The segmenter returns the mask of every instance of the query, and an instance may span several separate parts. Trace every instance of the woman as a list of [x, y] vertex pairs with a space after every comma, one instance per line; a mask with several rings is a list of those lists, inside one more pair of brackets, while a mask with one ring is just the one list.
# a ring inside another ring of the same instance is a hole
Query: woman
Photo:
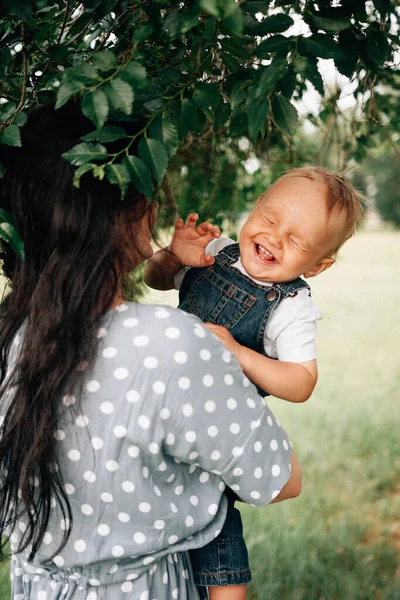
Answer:
[[5, 251], [5, 269], [12, 278], [13, 288], [2, 307], [0, 336], [1, 364], [0, 414], [2, 418], [0, 441], [0, 533], [8, 531], [13, 555], [11, 564], [13, 600], [112, 600], [122, 598], [157, 600], [201, 598], [194, 584], [187, 550], [205, 545], [218, 534], [226, 515], [225, 485], [229, 486], [245, 501], [258, 506], [299, 494], [301, 485], [300, 470], [286, 435], [224, 347], [197, 319], [175, 309], [122, 302], [122, 276], [152, 255], [151, 234], [157, 209], [133, 188], [122, 203], [117, 188], [84, 175], [79, 189], [73, 186], [73, 168], [61, 156], [92, 128], [73, 101], [58, 111], [46, 106], [32, 113], [22, 133], [23, 146], [6, 155], [7, 171], [0, 184], [0, 206], [12, 211], [25, 245], [25, 262]]

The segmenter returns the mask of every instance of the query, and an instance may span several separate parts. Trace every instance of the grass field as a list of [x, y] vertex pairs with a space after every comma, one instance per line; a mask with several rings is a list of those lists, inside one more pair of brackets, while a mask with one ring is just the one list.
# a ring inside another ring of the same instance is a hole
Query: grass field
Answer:
[[[243, 506], [243, 512], [253, 574], [248, 600], [400, 600], [400, 434], [400, 319], [398, 313], [400, 305], [400, 233], [362, 233], [344, 247], [337, 266], [312, 281], [314, 297], [325, 316], [319, 327], [318, 342], [320, 378], [314, 396], [304, 405], [294, 405], [273, 399], [269, 401], [274, 411], [291, 435], [303, 468], [303, 493], [298, 499], [261, 509]], [[8, 574], [6, 565], [0, 572], [0, 600], [9, 600]], [[156, 295], [154, 301], [164, 299]]]

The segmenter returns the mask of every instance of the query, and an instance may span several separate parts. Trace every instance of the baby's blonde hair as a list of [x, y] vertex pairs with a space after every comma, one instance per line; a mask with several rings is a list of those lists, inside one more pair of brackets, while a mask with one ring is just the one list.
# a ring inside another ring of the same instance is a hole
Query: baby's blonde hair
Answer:
[[322, 181], [325, 185], [327, 189], [327, 208], [329, 216], [334, 209], [345, 213], [345, 223], [343, 228], [337, 238], [335, 246], [330, 254], [335, 255], [346, 240], [351, 237], [362, 223], [364, 215], [363, 204], [364, 199], [362, 194], [355, 190], [351, 184], [347, 181], [343, 175], [331, 173], [323, 167], [317, 166], [303, 166], [305, 167], [295, 168], [285, 173], [278, 181], [290, 177], [304, 177], [313, 181]]

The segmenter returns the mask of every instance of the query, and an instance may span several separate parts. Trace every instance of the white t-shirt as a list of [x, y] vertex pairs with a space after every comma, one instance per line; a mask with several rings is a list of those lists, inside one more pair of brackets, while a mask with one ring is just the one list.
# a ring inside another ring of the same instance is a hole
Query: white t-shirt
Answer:
[[[267, 355], [282, 361], [300, 363], [316, 359], [316, 321], [321, 319], [322, 315], [318, 307], [313, 301], [307, 288], [298, 290], [296, 296], [284, 298], [272, 313], [264, 333], [264, 348]], [[214, 256], [226, 246], [236, 242], [231, 238], [221, 237], [210, 242], [206, 248], [206, 253]], [[183, 267], [174, 278], [175, 288], [179, 290], [186, 272], [191, 267]], [[240, 259], [233, 266], [258, 284], [267, 287], [273, 283], [263, 282], [250, 277], [244, 269]]]

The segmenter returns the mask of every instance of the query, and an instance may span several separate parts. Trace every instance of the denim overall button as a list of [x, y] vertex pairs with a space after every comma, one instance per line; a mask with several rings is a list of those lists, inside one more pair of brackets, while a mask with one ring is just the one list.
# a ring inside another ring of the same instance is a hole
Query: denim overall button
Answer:
[[271, 301], [275, 300], [277, 294], [275, 290], [269, 290], [266, 294], [266, 298], [269, 302], [273, 302]]

